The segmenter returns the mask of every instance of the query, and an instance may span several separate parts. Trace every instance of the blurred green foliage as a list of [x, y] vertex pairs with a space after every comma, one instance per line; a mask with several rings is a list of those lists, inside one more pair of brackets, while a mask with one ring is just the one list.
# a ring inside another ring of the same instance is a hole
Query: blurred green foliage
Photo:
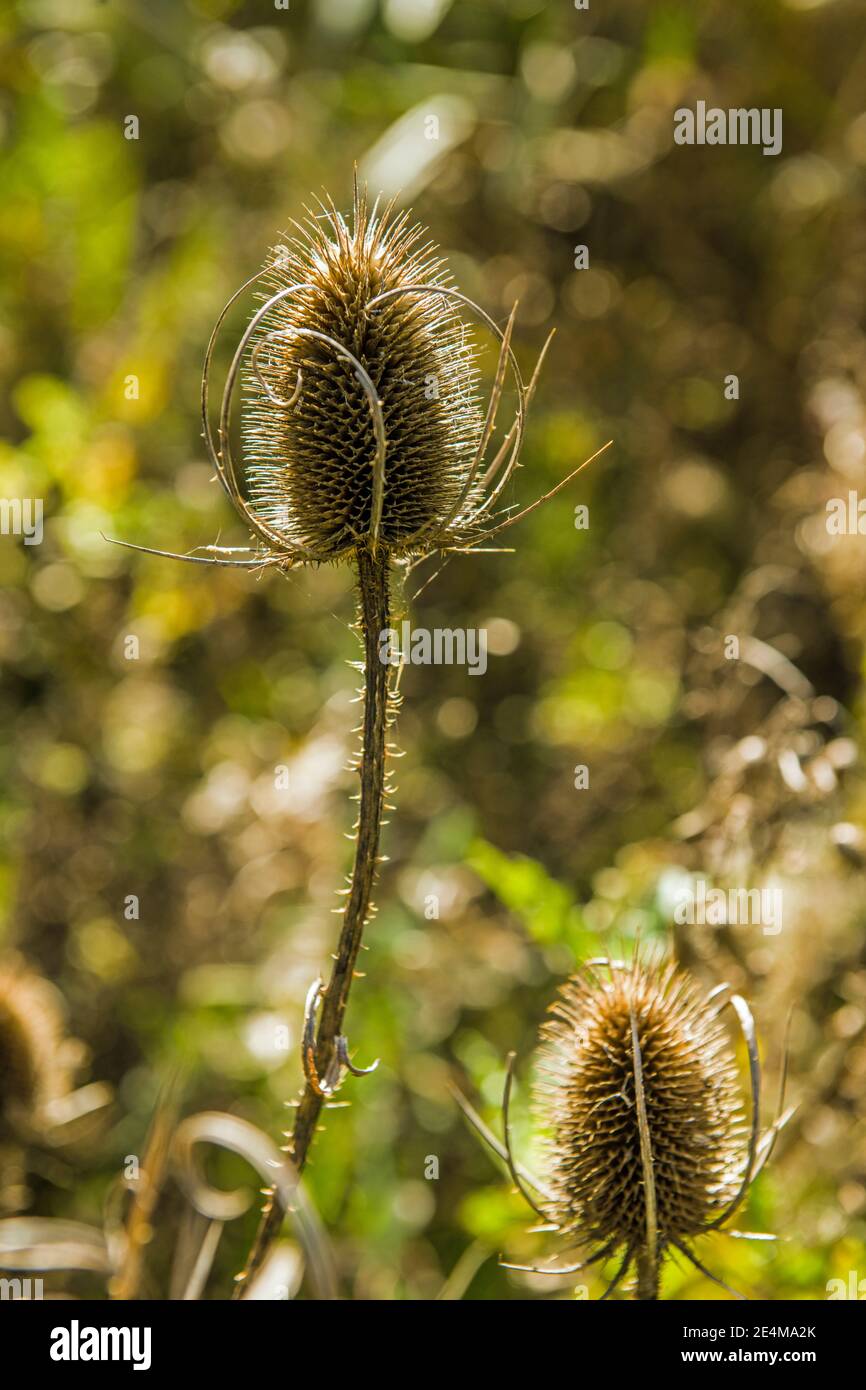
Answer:
[[[845, 749], [861, 742], [865, 563], [862, 537], [827, 538], [824, 503], [866, 484], [866, 112], [866, 48], [856, 0], [718, 0], [574, 7], [565, 0], [294, 0], [287, 12], [264, 0], [14, 0], [0, 14], [0, 366], [3, 378], [0, 496], [45, 499], [44, 544], [0, 536], [2, 943], [58, 984], [90, 1078], [111, 1083], [115, 1099], [101, 1121], [71, 1143], [56, 1135], [9, 1159], [5, 1209], [98, 1223], [127, 1156], [141, 1154], [163, 1080], [184, 1063], [183, 1112], [225, 1108], [278, 1136], [299, 1083], [297, 1047], [305, 992], [333, 949], [335, 893], [350, 862], [355, 637], [350, 573], [334, 569], [260, 578], [129, 555], [101, 533], [167, 549], [246, 542], [205, 463], [197, 406], [203, 350], [220, 307], [322, 185], [345, 207], [355, 161], [372, 188], [401, 194], [446, 253], [461, 288], [501, 320], [519, 297], [517, 355], [529, 370], [550, 326], [557, 329], [509, 502], [529, 502], [610, 437], [615, 445], [568, 490], [510, 534], [515, 553], [453, 558], [413, 602], [415, 575], [397, 604], [418, 626], [487, 627], [491, 659], [483, 680], [453, 666], [406, 670], [397, 805], [348, 1031], [359, 1062], [383, 1058], [373, 1079], [349, 1081], [316, 1146], [308, 1187], [332, 1238], [345, 1293], [371, 1299], [573, 1297], [571, 1283], [503, 1272], [495, 1254], [538, 1262], [554, 1250], [460, 1118], [447, 1085], [456, 1078], [496, 1128], [507, 1051], [517, 1048], [526, 1079], [539, 1025], [560, 981], [585, 954], [662, 942], [709, 986], [729, 978], [752, 1000], [773, 1084], [790, 1003], [792, 1092], [801, 1106], [738, 1224], [780, 1236], [777, 1246], [718, 1238], [698, 1252], [714, 1272], [755, 1297], [825, 1298], [828, 1279], [866, 1271], [866, 958], [860, 844], [866, 801]], [[784, 930], [673, 928], [664, 886], [684, 871], [786, 884]], [[696, 102], [784, 109], [784, 151], [673, 145], [673, 110]], [[824, 697], [831, 735], [774, 713], [785, 695], [752, 665], [723, 659], [729, 633], [782, 653]], [[181, 1193], [168, 1185], [147, 1256], [145, 1289], [165, 1296]], [[256, 1208], [225, 1230], [207, 1295], [225, 1298], [255, 1228]], [[666, 1298], [725, 1296], [694, 1270], [669, 1265]], [[515, 1124], [520, 1151], [542, 1161], [522, 1085]], [[242, 1161], [219, 1156], [210, 1175], [226, 1187], [251, 1180]], [[275, 768], [288, 768], [289, 793], [275, 791]], [[97, 1280], [80, 1274], [69, 1286], [98, 1293]]]

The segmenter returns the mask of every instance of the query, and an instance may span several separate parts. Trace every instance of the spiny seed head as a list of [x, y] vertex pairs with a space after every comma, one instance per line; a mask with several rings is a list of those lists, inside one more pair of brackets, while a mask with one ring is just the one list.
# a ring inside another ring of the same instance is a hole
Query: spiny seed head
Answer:
[[637, 1109], [632, 1019], [636, 1025], [655, 1182], [659, 1247], [697, 1232], [722, 1213], [735, 1196], [746, 1160], [743, 1117], [735, 1062], [715, 1005], [705, 1003], [689, 978], [674, 965], [644, 967], [636, 963], [602, 979], [589, 970], [568, 979], [551, 1011], [554, 1017], [545, 1025], [535, 1105], [548, 1133], [549, 1180], [554, 1220], [580, 1243], [641, 1248], [646, 1238], [647, 1213]]
[[45, 1107], [52, 1101], [67, 1093], [71, 1085], [71, 1054], [74, 1046], [66, 1036], [60, 999], [52, 985], [42, 977], [29, 970], [16, 959], [0, 967], [0, 1134], [7, 1126], [13, 1130], [39, 1128], [45, 1120]]
[[420, 227], [409, 225], [407, 217], [367, 208], [366, 197], [356, 189], [351, 225], [330, 205], [270, 252], [263, 281], [265, 300], [290, 286], [303, 286], [275, 303], [251, 337], [251, 349], [260, 344], [257, 373], [248, 360], [242, 375], [242, 433], [246, 484], [254, 510], [282, 535], [328, 559], [350, 553], [371, 528], [376, 441], [370, 399], [353, 364], [311, 331], [335, 341], [353, 354], [369, 376], [381, 406], [387, 448], [379, 542], [393, 554], [409, 553], [418, 530], [425, 528], [424, 549], [461, 497], [481, 432], [472, 334], [446, 296], [414, 291], [394, 295], [371, 307], [376, 297], [407, 286], [448, 286], [451, 279]]

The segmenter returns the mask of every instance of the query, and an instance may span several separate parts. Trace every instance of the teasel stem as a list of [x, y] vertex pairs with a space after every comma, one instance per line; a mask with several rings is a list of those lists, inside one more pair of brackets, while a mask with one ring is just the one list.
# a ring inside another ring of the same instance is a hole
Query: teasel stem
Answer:
[[[389, 720], [389, 665], [380, 658], [381, 635], [389, 626], [389, 559], [386, 549], [365, 545], [357, 548], [360, 634], [364, 650], [364, 708], [360, 765], [360, 792], [355, 855], [339, 940], [330, 979], [324, 994], [313, 1055], [305, 1065], [306, 1081], [287, 1149], [288, 1158], [299, 1175], [304, 1169], [322, 1112], [347, 1059], [343, 1023], [364, 931], [370, 913], [372, 892], [379, 860], [379, 842], [386, 787], [386, 739]], [[285, 1213], [276, 1195], [270, 1192], [245, 1269], [237, 1280], [234, 1297], [238, 1298], [261, 1267], [270, 1246], [279, 1231]]]
[[654, 1301], [658, 1299], [659, 1285], [659, 1271], [657, 1258], [651, 1255], [649, 1250], [645, 1249], [638, 1253], [636, 1264], [637, 1270], [637, 1300], [642, 1301]]

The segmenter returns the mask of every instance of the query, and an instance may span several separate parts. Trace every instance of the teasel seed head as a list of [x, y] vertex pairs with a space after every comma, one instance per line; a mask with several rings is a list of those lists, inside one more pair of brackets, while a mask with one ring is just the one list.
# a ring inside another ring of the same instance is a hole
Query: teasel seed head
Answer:
[[[377, 200], [370, 209], [355, 177], [352, 215], [345, 219], [329, 198], [270, 253], [265, 265], [234, 293], [219, 314], [206, 349], [201, 389], [201, 424], [208, 457], [234, 509], [255, 539], [249, 546], [202, 545], [186, 555], [120, 540], [125, 548], [202, 565], [287, 571], [299, 566], [358, 558], [361, 551], [408, 565], [433, 553], [473, 553], [555, 496], [610, 445], [606, 444], [520, 511], [505, 503], [505, 491], [519, 467], [528, 411], [553, 333], [548, 336], [529, 381], [524, 381], [511, 341], [517, 304], [503, 326], [453, 285], [443, 262], [421, 228]], [[215, 350], [231, 309], [256, 286], [262, 300], [237, 343], [224, 381], [217, 426], [211, 416], [211, 387]], [[500, 347], [496, 371], [485, 412], [479, 410], [479, 378], [471, 320], [481, 324]], [[512, 422], [497, 442], [497, 414], [508, 379], [516, 396]], [[239, 466], [232, 442], [232, 401], [241, 384], [243, 461]]]
[[640, 1254], [647, 1241], [646, 1156], [642, 1157], [640, 1113], [645, 1112], [653, 1179], [657, 1252], [711, 1226], [735, 1202], [747, 1162], [747, 1134], [736, 1066], [729, 1038], [719, 1019], [719, 1004], [704, 1000], [691, 980], [675, 965], [642, 965], [637, 962], [604, 973], [588, 968], [566, 981], [545, 1027], [535, 1099], [539, 1116], [548, 1132], [548, 1186], [552, 1219], [579, 1243]]
[[[377, 541], [394, 556], [408, 551], [419, 532], [435, 533], [462, 498], [482, 429], [473, 335], [448, 296], [430, 292], [452, 283], [439, 256], [421, 228], [410, 224], [407, 214], [370, 208], [356, 184], [352, 218], [347, 222], [330, 202], [267, 257], [260, 296], [264, 300], [287, 291], [262, 318], [250, 340], [252, 354], [242, 375], [242, 431], [245, 479], [251, 504], [276, 532], [321, 557], [335, 559], [351, 553], [372, 528], [377, 431], [373, 398], [353, 362], [334, 347], [346, 348], [366, 374], [379, 404], [384, 443], [384, 483]], [[477, 491], [471, 488], [462, 500], [471, 506]]]
[[48, 1126], [48, 1107], [68, 1093], [72, 1084], [74, 1066], [78, 1059], [78, 1045], [67, 1036], [61, 998], [50, 982], [15, 958], [0, 965], [0, 1129], [18, 1132], [39, 1130]]

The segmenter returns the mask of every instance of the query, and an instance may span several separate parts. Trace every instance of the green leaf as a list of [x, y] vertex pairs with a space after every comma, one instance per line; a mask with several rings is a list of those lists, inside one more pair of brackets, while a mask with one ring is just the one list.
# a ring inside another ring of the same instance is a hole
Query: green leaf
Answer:
[[580, 908], [567, 888], [552, 878], [541, 864], [526, 856], [509, 857], [484, 840], [474, 840], [465, 858], [468, 865], [505, 906], [519, 916], [533, 937], [543, 944], [567, 942], [577, 950], [582, 949], [587, 935]]

